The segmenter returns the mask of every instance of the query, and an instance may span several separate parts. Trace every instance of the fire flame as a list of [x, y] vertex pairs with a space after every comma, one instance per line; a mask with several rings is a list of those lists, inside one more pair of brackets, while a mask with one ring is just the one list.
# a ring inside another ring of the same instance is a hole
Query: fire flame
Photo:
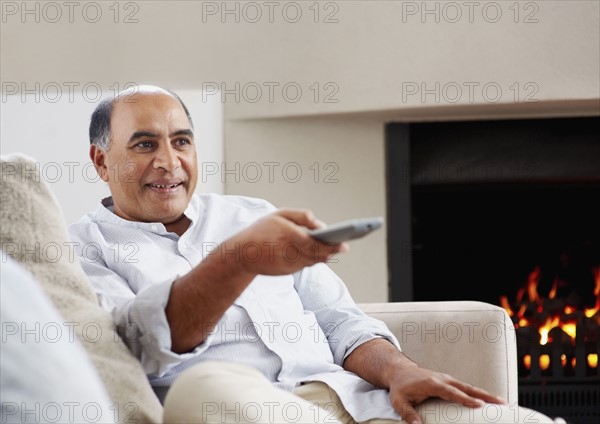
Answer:
[[598, 354], [596, 353], [592, 353], [588, 355], [588, 366], [592, 368], [596, 368], [598, 365]]
[[[524, 316], [527, 309], [527, 302], [523, 300], [526, 294], [530, 304], [536, 304], [538, 313], [542, 313], [544, 303], [538, 292], [538, 287], [541, 276], [540, 266], [536, 266], [529, 275], [525, 286], [518, 291], [516, 298], [517, 312], [512, 308], [506, 296], [501, 296], [500, 305], [504, 308], [515, 323], [515, 328], [527, 327], [533, 324]], [[540, 337], [539, 345], [545, 345], [553, 341], [551, 336], [553, 328], [559, 328], [570, 338], [571, 343], [575, 344], [577, 324], [576, 318], [561, 320], [561, 315], [569, 316], [574, 314], [577, 310], [573, 306], [565, 305], [562, 312], [547, 317], [544, 323], [538, 326]], [[594, 277], [594, 294], [596, 298], [594, 307], [584, 308], [583, 313], [587, 318], [593, 318], [600, 310], [600, 266], [592, 270]], [[551, 364], [550, 356], [542, 353], [539, 357], [539, 365], [541, 370], [547, 370]], [[586, 356], [588, 367], [594, 368], [598, 367], [598, 353], [591, 353]], [[559, 282], [556, 277], [548, 294], [548, 299], [555, 299]], [[523, 364], [526, 369], [531, 369], [532, 357], [528, 354], [523, 356]], [[567, 356], [563, 354], [560, 359], [563, 367], [568, 364]], [[574, 369], [576, 362], [574, 356], [569, 363]]]
[[590, 318], [596, 314], [600, 309], [600, 267], [598, 267], [593, 270], [595, 283], [594, 292], [595, 297], [596, 295], [596, 302], [594, 308], [585, 308], [584, 313], [586, 317]]

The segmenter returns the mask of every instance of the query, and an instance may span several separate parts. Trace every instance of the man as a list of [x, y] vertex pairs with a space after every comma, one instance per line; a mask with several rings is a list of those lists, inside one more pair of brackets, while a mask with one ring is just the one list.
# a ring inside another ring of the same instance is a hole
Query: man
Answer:
[[[278, 387], [322, 405], [337, 401], [335, 419], [350, 422], [364, 422], [374, 419], [404, 420], [409, 423], [422, 422], [415, 407], [432, 396], [472, 407], [483, 406], [483, 401], [500, 404], [503, 400], [450, 376], [422, 368], [403, 355], [395, 338], [382, 323], [366, 316], [357, 309], [342, 281], [322, 262], [348, 249], [345, 242], [331, 247], [308, 236], [306, 230], [323, 226], [309, 210], [277, 209], [264, 200], [245, 197], [195, 194], [198, 172], [193, 125], [187, 109], [176, 95], [157, 87], [144, 86], [99, 104], [90, 123], [90, 156], [101, 178], [108, 183], [112, 197], [103, 200], [97, 210], [69, 227], [72, 238], [79, 243], [81, 262], [105, 308], [111, 310], [130, 349], [140, 360], [161, 399], [178, 376], [195, 364], [222, 361], [249, 366]], [[198, 408], [203, 399], [192, 399], [187, 402]], [[245, 381], [252, 376], [234, 368]]]

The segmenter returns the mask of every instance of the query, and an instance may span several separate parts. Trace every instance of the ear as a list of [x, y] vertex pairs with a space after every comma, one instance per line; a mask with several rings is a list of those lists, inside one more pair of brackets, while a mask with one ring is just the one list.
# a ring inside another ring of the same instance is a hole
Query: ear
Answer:
[[98, 174], [103, 181], [108, 182], [109, 178], [108, 168], [106, 164], [106, 152], [97, 146], [92, 144], [89, 151], [89, 155], [95, 167]]

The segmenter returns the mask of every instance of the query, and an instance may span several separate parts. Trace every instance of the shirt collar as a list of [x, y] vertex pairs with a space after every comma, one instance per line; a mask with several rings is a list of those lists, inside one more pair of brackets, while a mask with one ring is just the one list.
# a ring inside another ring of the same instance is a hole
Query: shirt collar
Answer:
[[[163, 223], [157, 222], [146, 222], [130, 221], [122, 218], [114, 213], [114, 203], [111, 195], [102, 199], [101, 203], [93, 214], [95, 219], [99, 221], [111, 223], [123, 226], [139, 228], [159, 234], [164, 234], [168, 233]], [[198, 195], [194, 193], [184, 213], [191, 221], [190, 228], [196, 224], [199, 220], [200, 211], [202, 208], [202, 203]]]

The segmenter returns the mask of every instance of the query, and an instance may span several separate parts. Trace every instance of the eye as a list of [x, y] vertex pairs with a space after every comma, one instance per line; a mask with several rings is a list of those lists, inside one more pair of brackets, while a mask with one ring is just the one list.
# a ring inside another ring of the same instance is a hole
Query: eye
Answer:
[[175, 144], [178, 146], [182, 146], [189, 145], [191, 144], [191, 140], [190, 140], [186, 138], [180, 138], [175, 140]]
[[143, 141], [136, 144], [135, 147], [138, 147], [144, 149], [149, 149], [153, 147], [153, 143], [150, 141]]

